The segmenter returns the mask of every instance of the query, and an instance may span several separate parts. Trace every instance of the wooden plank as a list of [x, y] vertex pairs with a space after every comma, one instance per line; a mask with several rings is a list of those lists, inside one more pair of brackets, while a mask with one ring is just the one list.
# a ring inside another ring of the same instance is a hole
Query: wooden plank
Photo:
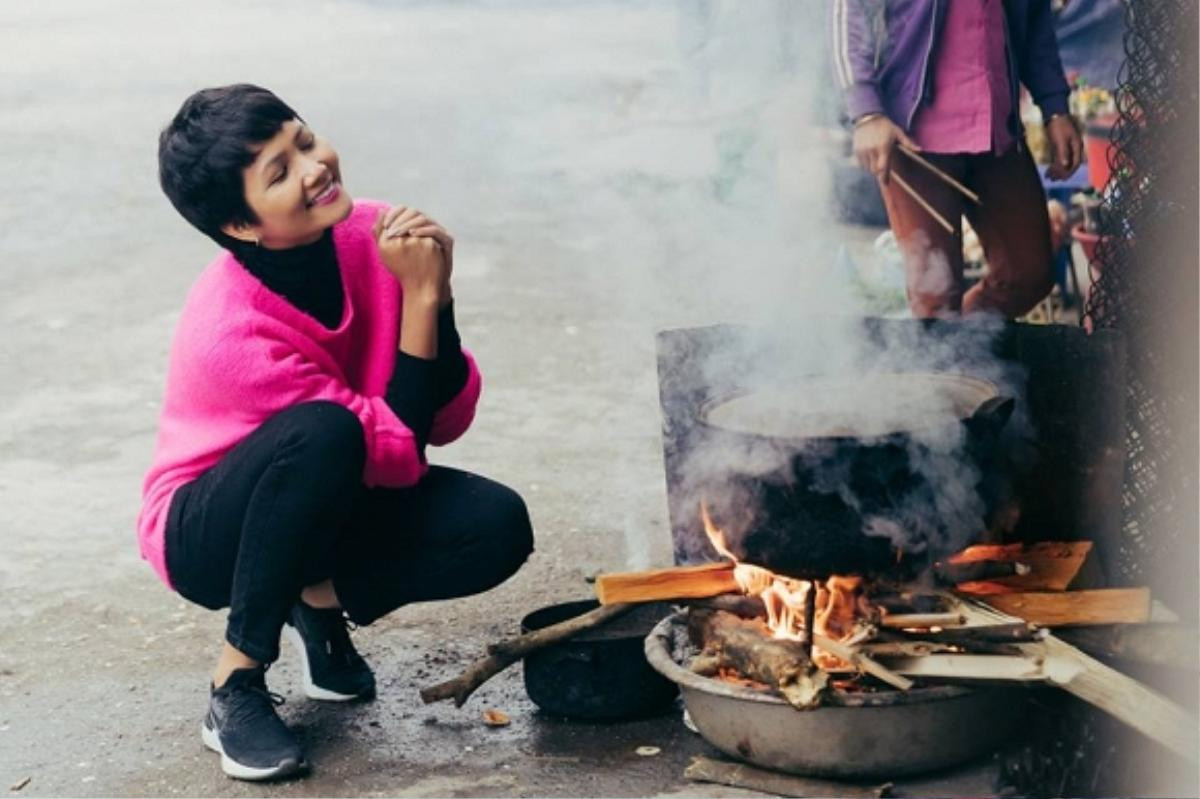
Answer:
[[704, 598], [730, 593], [741, 593], [741, 589], [734, 576], [734, 565], [728, 561], [691, 566], [677, 567], [645, 571], [603, 574], [596, 576], [595, 591], [601, 604]]
[[999, 594], [983, 597], [983, 601], [1000, 611], [1013, 615], [1033, 624], [1049, 627], [1144, 623], [1150, 619], [1151, 599], [1149, 588], [1117, 588], [1062, 592], [1042, 592]]
[[1022, 591], [1065, 591], [1079, 572], [1092, 548], [1091, 541], [1068, 541], [1064, 542], [1039, 542], [1031, 544], [1016, 543], [1003, 545], [987, 544], [971, 546], [947, 559], [948, 563], [958, 565], [990, 561], [1022, 563], [1029, 567], [1029, 573], [958, 584], [957, 591], [978, 595]]
[[1068, 662], [1072, 667], [1059, 677], [1051, 668], [1046, 671], [1050, 680], [1081, 699], [1106, 712], [1193, 762], [1200, 761], [1200, 721], [1164, 697], [1129, 677], [1109, 667], [1054, 636], [1049, 636], [1039, 645], [1048, 655], [1047, 662]]
[[848, 663], [859, 671], [869, 674], [901, 691], [907, 691], [913, 686], [913, 682], [891, 670], [862, 652], [858, 648], [849, 646], [822, 635], [816, 634], [814, 638], [815, 645], [824, 651]]
[[1021, 655], [970, 655], [932, 654], [915, 657], [888, 657], [877, 652], [875, 657], [890, 669], [905, 676], [972, 681], [1028, 682], [1039, 681], [1055, 685], [1100, 709], [1193, 762], [1200, 760], [1200, 722], [1179, 706], [1133, 679], [1107, 666], [1052, 635], [1047, 635], [1042, 641], [1016, 645]]
[[1012, 655], [949, 654], [933, 652], [928, 654], [892, 656], [885, 653], [874, 652], [874, 657], [892, 672], [906, 676], [931, 679], [993, 682], [1041, 682], [1046, 680], [1042, 665], [1037, 658], [1024, 653]]

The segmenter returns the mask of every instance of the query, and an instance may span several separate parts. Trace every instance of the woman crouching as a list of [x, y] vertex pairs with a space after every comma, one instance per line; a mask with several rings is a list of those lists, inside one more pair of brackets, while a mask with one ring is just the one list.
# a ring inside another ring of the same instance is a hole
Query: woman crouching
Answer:
[[214, 670], [201, 737], [231, 777], [260, 781], [295, 774], [308, 768], [302, 746], [277, 715], [264, 670], [278, 658], [281, 632], [297, 647], [305, 695], [330, 702], [373, 698], [375, 677], [350, 640], [346, 624], [367, 625], [406, 603], [454, 598], [485, 591], [513, 575], [533, 549], [526, 505], [513, 490], [474, 474], [426, 464], [425, 447], [457, 440], [473, 419], [482, 381], [472, 356], [462, 348], [454, 320], [451, 281], [454, 242], [445, 229], [416, 209], [351, 199], [342, 184], [337, 152], [285, 103], [264, 88], [242, 84], [203, 90], [188, 98], [159, 139], [160, 183], [170, 202], [190, 223], [223, 247], [189, 292], [171, 346], [165, 397], [152, 464], [145, 478], [138, 530], [142, 554], [168, 586], [207, 609], [229, 608], [224, 642]]

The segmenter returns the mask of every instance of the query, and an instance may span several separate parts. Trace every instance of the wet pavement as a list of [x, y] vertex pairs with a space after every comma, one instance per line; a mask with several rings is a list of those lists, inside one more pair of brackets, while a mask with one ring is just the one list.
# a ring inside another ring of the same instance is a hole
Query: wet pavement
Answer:
[[[24, 795], [361, 795], [564, 796], [737, 795], [738, 790], [688, 783], [681, 774], [691, 755], [715, 753], [671, 715], [631, 723], [583, 724], [542, 717], [525, 696], [517, 666], [481, 688], [464, 709], [421, 705], [416, 689], [449, 677], [536, 607], [591, 595], [585, 578], [601, 571], [664, 565], [670, 561], [652, 333], [664, 327], [761, 317], [829, 303], [832, 241], [868, 242], [874, 231], [842, 231], [828, 221], [821, 166], [834, 146], [821, 123], [824, 74], [815, 43], [820, 15], [790, 2], [291, 2], [6, 2], [0, 6], [0, 245], [3, 273], [0, 402], [0, 594], [0, 788]], [[404, 608], [355, 636], [380, 678], [380, 696], [371, 704], [331, 707], [303, 699], [289, 649], [268, 676], [316, 764], [309, 779], [267, 787], [230, 782], [198, 740], [208, 676], [221, 639], [222, 618], [170, 595], [138, 558], [134, 530], [142, 474], [150, 458], [171, 330], [188, 287], [214, 248], [178, 218], [156, 187], [156, 134], [191, 90], [241, 80], [275, 89], [338, 147], [350, 194], [418, 206], [445, 224], [458, 238], [455, 281], [460, 328], [486, 374], [484, 398], [472, 432], [432, 458], [506, 482], [524, 494], [534, 520], [537, 550], [517, 577], [483, 597]], [[482, 709], [502, 709], [514, 722], [498, 730], [482, 725]]]

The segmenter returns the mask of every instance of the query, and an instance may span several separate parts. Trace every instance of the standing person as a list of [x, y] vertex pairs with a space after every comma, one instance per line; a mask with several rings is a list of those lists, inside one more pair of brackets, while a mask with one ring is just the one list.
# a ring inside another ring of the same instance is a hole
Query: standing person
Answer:
[[[904, 255], [909, 303], [915, 317], [929, 317], [987, 309], [1013, 318], [1027, 312], [1048, 293], [1053, 284], [1051, 241], [1045, 194], [1035, 165], [1024, 143], [1017, 113], [1019, 88], [1023, 83], [1044, 115], [1052, 159], [1047, 175], [1055, 180], [1070, 176], [1081, 162], [1082, 142], [1068, 111], [1069, 88], [1060, 63], [1049, 0], [832, 0], [831, 23], [834, 68], [853, 127], [853, 151], [860, 164], [878, 178], [893, 231]], [[988, 264], [987, 275], [964, 295], [961, 216], [965, 213], [980, 237]], [[896, 149], [898, 143], [911, 148], [979, 194], [981, 205], [976, 205]], [[955, 227], [949, 233], [893, 179], [897, 174]]]
[[278, 658], [281, 630], [298, 649], [305, 695], [332, 702], [373, 698], [375, 677], [350, 640], [346, 621], [364, 626], [407, 603], [453, 598], [487, 590], [514, 574], [533, 548], [525, 503], [513, 490], [474, 474], [426, 464], [425, 446], [449, 443], [463, 434], [473, 418], [482, 383], [474, 360], [459, 344], [451, 291], [453, 240], [439, 224], [415, 209], [350, 198], [343, 185], [338, 155], [295, 111], [267, 89], [243, 84], [201, 90], [187, 99], [159, 139], [160, 185], [186, 220], [224, 248], [200, 275], [187, 297], [171, 346], [165, 397], [153, 459], [144, 482], [138, 530], [142, 555], [170, 588], [207, 609], [229, 608], [224, 641], [214, 669], [201, 740], [221, 755], [222, 770], [234, 778], [260, 780], [292, 775], [308, 768], [301, 745], [275, 712], [275, 697], [266, 688], [265, 669]]

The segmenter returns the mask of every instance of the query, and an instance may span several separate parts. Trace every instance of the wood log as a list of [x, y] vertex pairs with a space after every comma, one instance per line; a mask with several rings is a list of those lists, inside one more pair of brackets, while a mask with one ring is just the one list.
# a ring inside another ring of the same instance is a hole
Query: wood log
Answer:
[[602, 606], [586, 613], [506, 641], [499, 642], [488, 646], [488, 655], [473, 662], [456, 678], [421, 690], [419, 695], [425, 704], [452, 699], [457, 707], [461, 707], [475, 690], [489, 679], [533, 651], [567, 639], [580, 632], [600, 626], [634, 609], [635, 604], [602, 605]]
[[996, 594], [982, 597], [983, 601], [1000, 611], [1020, 618], [1032, 624], [1049, 627], [1144, 623], [1150, 619], [1151, 599], [1149, 588], [1116, 588], [1079, 591]]
[[732, 562], [725, 561], [692, 566], [676, 567], [645, 571], [602, 574], [597, 576], [595, 583], [596, 594], [602, 605], [630, 602], [642, 602], [711, 597], [723, 594], [742, 592], [734, 576], [734, 566]]
[[1003, 545], [985, 544], [971, 546], [947, 559], [947, 563], [954, 565], [984, 562], [1015, 562], [1029, 566], [1028, 573], [992, 579], [961, 583], [956, 587], [960, 592], [979, 595], [1017, 591], [1065, 591], [1079, 572], [1092, 548], [1091, 541], [1073, 541], [1069, 542], [1039, 542], [1031, 544], [1016, 543]]
[[694, 642], [703, 646], [703, 651], [692, 664], [693, 671], [712, 677], [722, 668], [732, 669], [742, 676], [768, 685], [777, 690], [784, 699], [800, 710], [818, 706], [827, 682], [827, 675], [812, 664], [808, 649], [798, 642], [774, 639], [762, 621], [743, 619], [728, 612], [693, 609], [689, 613], [689, 632]]
[[742, 763], [694, 755], [691, 762], [685, 770], [684, 777], [692, 781], [710, 783], [755, 791], [773, 796], [788, 797], [837, 796], [849, 799], [880, 799], [891, 795], [892, 784], [888, 783], [872, 786], [795, 776]]

